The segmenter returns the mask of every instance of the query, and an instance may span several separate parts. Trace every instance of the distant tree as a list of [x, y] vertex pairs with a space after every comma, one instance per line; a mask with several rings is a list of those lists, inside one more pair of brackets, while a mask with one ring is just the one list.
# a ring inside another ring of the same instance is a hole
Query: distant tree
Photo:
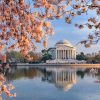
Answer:
[[42, 52], [42, 54], [48, 54], [48, 49], [44, 49], [40, 52]]
[[76, 59], [79, 60], [86, 60], [86, 57], [82, 51], [81, 53], [76, 56]]
[[[7, 58], [7, 60], [8, 62], [13, 60], [17, 62], [23, 62], [21, 63], [27, 62], [25, 63], [30, 62], [29, 60], [25, 59], [27, 58], [23, 56], [20, 52], [16, 51], [12, 51], [10, 52], [6, 52]], [[30, 52], [27, 54], [31, 55], [29, 56], [33, 58], [31, 61], [31, 62], [34, 62], [40, 61], [41, 57], [36, 53], [34, 52]]]
[[46, 60], [51, 60], [52, 59], [52, 55], [50, 53], [49, 55], [49, 50], [51, 49], [44, 49], [41, 51], [43, 55], [42, 54], [42, 58], [41, 61], [46, 62]]
[[44, 54], [42, 57], [41, 61], [46, 62], [46, 60], [51, 60], [52, 58], [53, 57], [49, 54]]
[[96, 63], [100, 63], [100, 55], [96, 55], [95, 58], [94, 58]]
[[87, 64], [88, 63], [95, 63], [95, 61], [94, 57], [86, 57]]
[[7, 60], [7, 62], [15, 60], [13, 61], [17, 62], [27, 62], [27, 60], [24, 56], [19, 53], [21, 52], [16, 51], [12, 51], [10, 52], [6, 52]]
[[92, 56], [93, 55], [90, 56], [86, 56], [86, 59], [87, 63], [100, 63], [100, 54], [99, 54]]
[[29, 62], [31, 63], [32, 62], [33, 63], [40, 62], [41, 58], [41, 56], [35, 52], [31, 52], [33, 51], [29, 52], [29, 54], [33, 59]]

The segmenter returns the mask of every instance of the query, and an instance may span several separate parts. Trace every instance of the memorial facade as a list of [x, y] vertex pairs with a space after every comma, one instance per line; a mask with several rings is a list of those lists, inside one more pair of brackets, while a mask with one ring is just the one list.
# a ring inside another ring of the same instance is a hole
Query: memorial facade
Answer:
[[65, 41], [60, 41], [55, 44], [55, 47], [51, 48], [49, 48], [49, 54], [51, 54], [52, 55], [52, 59], [55, 60], [55, 59], [58, 60], [65, 60], [72, 59], [76, 59], [76, 48], [67, 40], [63, 40]]
[[65, 40], [64, 41], [60, 41], [56, 43], [55, 48], [56, 46], [56, 59], [76, 59], [76, 49], [69, 41]]
[[49, 53], [52, 57], [52, 60], [47, 60], [46, 63], [67, 63], [71, 64], [80, 63], [86, 63], [86, 62], [82, 60], [83, 61], [80, 61], [76, 60], [76, 48], [67, 40], [62, 40], [64, 41], [60, 41], [55, 44], [55, 47], [51, 48], [49, 48]]

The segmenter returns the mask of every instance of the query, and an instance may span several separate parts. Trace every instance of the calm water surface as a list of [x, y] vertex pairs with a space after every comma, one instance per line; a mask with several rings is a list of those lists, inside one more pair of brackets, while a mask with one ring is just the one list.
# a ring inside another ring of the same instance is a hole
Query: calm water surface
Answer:
[[15, 92], [17, 93], [17, 97], [15, 98], [6, 98], [6, 100], [100, 100], [100, 82], [99, 84], [100, 76], [100, 69], [95, 69], [93, 72], [91, 69], [87, 68], [82, 69], [70, 68], [66, 68], [60, 67], [62, 68], [51, 67], [53, 68], [28, 68], [18, 69], [14, 69], [8, 70], [10, 71], [6, 74], [7, 78], [7, 81], [15, 86], [15, 88], [13, 92]]

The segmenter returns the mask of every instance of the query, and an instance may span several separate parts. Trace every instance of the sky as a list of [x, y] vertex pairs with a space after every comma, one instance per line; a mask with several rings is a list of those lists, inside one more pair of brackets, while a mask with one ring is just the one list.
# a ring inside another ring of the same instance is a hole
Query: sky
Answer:
[[[71, 44], [75, 46], [77, 50], [77, 53], [83, 52], [86, 53], [91, 53], [98, 52], [100, 49], [100, 42], [99, 42], [96, 44], [91, 46], [91, 48], [85, 48], [84, 45], [81, 44], [77, 45], [76, 44], [81, 41], [87, 39], [89, 33], [92, 33], [90, 32], [95, 30], [90, 30], [87, 28], [81, 30], [75, 27], [74, 26], [75, 23], [82, 24], [80, 23], [85, 23], [87, 22], [87, 18], [91, 17], [90, 16], [94, 17], [92, 16], [96, 16], [99, 21], [100, 19], [95, 13], [95, 10], [93, 14], [93, 12], [89, 12], [88, 15], [83, 14], [82, 16], [77, 16], [72, 19], [72, 23], [70, 24], [65, 23], [65, 22], [64, 18], [62, 18], [58, 20], [53, 20], [52, 23], [53, 28], [54, 26], [54, 30], [55, 34], [53, 36], [49, 36], [49, 41], [47, 47], [47, 48], [54, 47], [57, 42], [61, 40], [69, 40], [67, 41], [71, 42]], [[37, 48], [38, 47], [37, 51], [38, 50], [39, 51], [44, 48], [40, 45], [42, 44], [38, 44]]]
[[[84, 45], [76, 45], [77, 43], [83, 40], [87, 39], [89, 33], [91, 33], [91, 31], [93, 32], [94, 30], [90, 30], [86, 28], [82, 30], [79, 29], [75, 27], [74, 26], [75, 23], [80, 24], [86, 23], [88, 18], [91, 17], [97, 17], [98, 20], [100, 20], [100, 16], [97, 16], [95, 11], [91, 10], [93, 11], [88, 11], [88, 12], [87, 16], [86, 14], [82, 14], [81, 16], [76, 15], [78, 16], [72, 18], [72, 22], [71, 24], [67, 24], [65, 21], [64, 17], [62, 17], [62, 18], [58, 20], [54, 20], [51, 22], [54, 29], [55, 34], [53, 36], [49, 36], [49, 40], [48, 43], [47, 48], [54, 47], [57, 42], [61, 40], [68, 40], [71, 44], [75, 46], [77, 50], [77, 53], [83, 52], [86, 53], [92, 53], [100, 51], [100, 42], [99, 42], [96, 44], [91, 46], [91, 48], [85, 48]], [[43, 49], [44, 49], [42, 44], [40, 43], [36, 43], [37, 51], [38, 52], [39, 52]]]

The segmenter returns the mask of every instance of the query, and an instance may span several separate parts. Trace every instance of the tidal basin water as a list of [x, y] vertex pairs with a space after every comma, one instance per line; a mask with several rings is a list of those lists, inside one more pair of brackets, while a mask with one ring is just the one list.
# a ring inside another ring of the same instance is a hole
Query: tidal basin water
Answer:
[[50, 67], [46, 68], [30, 68], [14, 69], [10, 69], [6, 74], [8, 83], [12, 83], [15, 87], [14, 91], [11, 92], [17, 92], [17, 96], [14, 98], [4, 98], [7, 100], [100, 100], [100, 69], [95, 69], [95, 70], [91, 68], [73, 68], [55, 67]]

